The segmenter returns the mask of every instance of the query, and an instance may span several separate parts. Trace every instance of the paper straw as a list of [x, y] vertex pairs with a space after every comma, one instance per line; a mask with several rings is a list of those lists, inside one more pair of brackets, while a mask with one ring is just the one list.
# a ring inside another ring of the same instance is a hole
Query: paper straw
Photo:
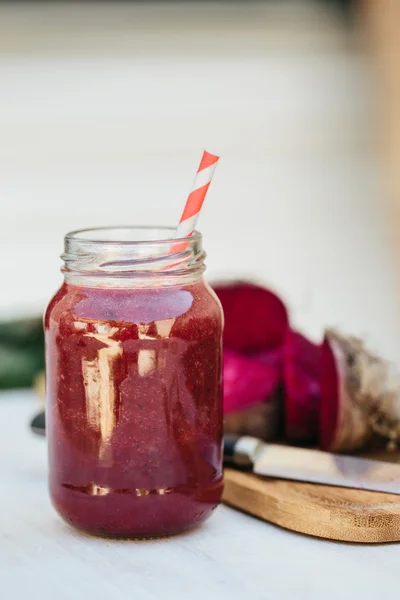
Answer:
[[195, 229], [197, 219], [199, 215], [206, 195], [212, 179], [219, 157], [204, 151], [193, 185], [186, 202], [179, 224], [175, 233], [175, 238], [190, 237]]

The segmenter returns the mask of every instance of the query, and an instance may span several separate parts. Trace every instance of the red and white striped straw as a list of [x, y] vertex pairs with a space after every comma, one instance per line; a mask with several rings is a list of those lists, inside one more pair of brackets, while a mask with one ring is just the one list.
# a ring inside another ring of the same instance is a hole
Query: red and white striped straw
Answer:
[[191, 191], [187, 199], [179, 224], [175, 233], [175, 238], [179, 238], [190, 237], [195, 229], [197, 219], [199, 215], [216, 167], [219, 159], [219, 157], [204, 151]]

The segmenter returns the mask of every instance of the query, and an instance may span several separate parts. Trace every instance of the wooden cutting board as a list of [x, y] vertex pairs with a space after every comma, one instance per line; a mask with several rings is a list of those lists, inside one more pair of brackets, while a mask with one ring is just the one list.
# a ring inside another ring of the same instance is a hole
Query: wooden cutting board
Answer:
[[225, 469], [225, 487], [223, 501], [233, 507], [285, 528], [302, 533], [328, 539], [351, 542], [376, 543], [400, 541], [400, 496], [383, 493], [264, 478], [234, 470]]

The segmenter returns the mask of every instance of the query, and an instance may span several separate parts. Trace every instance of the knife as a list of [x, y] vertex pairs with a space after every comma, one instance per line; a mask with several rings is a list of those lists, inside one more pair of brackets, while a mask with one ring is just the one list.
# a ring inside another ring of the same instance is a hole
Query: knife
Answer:
[[31, 421], [30, 426], [32, 431], [36, 434], [41, 436], [45, 436], [45, 415], [44, 411], [35, 416]]
[[375, 460], [335, 454], [316, 450], [266, 443], [256, 438], [226, 434], [224, 438], [224, 464], [231, 467], [248, 468], [255, 474], [279, 479], [286, 479], [319, 484], [391, 493], [400, 495], [400, 464], [391, 463]]

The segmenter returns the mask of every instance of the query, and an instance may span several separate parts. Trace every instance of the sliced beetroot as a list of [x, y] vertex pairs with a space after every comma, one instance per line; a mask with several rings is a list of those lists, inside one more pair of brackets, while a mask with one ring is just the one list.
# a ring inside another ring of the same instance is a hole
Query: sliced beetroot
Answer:
[[339, 406], [340, 398], [339, 368], [330, 343], [327, 337], [325, 337], [322, 345], [321, 358], [321, 396], [320, 419], [320, 445], [323, 450], [331, 450], [333, 447], [339, 420], [339, 414], [340, 410]]
[[290, 329], [286, 329], [283, 350], [284, 359], [283, 364], [285, 399], [285, 432], [288, 439], [295, 442], [310, 442], [316, 440], [318, 436], [319, 424], [320, 384], [321, 354], [321, 346], [314, 344], [301, 334]]
[[225, 318], [224, 341], [225, 347], [242, 353], [249, 354], [277, 347], [282, 344], [285, 331], [288, 325], [288, 315], [284, 304], [274, 293], [262, 287], [251, 283], [241, 281], [231, 284], [215, 284], [213, 287], [223, 306]]
[[281, 379], [282, 367], [282, 357], [280, 352], [273, 351], [268, 360], [265, 353], [260, 357], [252, 356], [254, 357], [245, 356], [228, 349], [226, 349], [224, 355], [224, 410], [226, 414], [239, 411], [243, 411], [264, 401], [268, 400], [276, 389]]
[[350, 336], [345, 336], [333, 330], [327, 330], [322, 347], [321, 366], [320, 444], [322, 449], [334, 452], [351, 452], [366, 446], [373, 435], [367, 412], [360, 396], [357, 381], [360, 366], [359, 361], [363, 362], [363, 349], [361, 341]]

